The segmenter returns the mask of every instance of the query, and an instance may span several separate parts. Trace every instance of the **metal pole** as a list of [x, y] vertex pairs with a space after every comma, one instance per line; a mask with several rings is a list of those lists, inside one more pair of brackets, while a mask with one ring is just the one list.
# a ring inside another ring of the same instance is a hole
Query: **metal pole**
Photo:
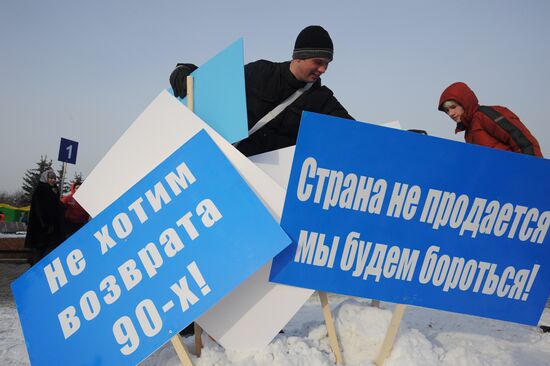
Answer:
[[62, 172], [60, 182], [59, 193], [59, 197], [61, 198], [63, 197], [63, 193], [64, 183], [66, 173], [67, 163], [65, 162], [63, 162], [62, 168]]

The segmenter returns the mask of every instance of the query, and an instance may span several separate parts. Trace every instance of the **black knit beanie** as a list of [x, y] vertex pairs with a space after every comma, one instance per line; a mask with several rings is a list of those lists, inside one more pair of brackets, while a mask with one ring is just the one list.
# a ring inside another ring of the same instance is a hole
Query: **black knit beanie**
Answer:
[[300, 32], [296, 40], [292, 58], [295, 59], [305, 59], [319, 57], [324, 58], [333, 59], [333, 43], [327, 31], [319, 25], [313, 25], [305, 28]]

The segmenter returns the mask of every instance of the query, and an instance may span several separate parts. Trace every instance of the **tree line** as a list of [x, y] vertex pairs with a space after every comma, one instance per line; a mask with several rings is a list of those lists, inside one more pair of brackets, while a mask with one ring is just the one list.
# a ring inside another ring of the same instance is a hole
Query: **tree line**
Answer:
[[[0, 203], [6, 203], [17, 207], [21, 207], [30, 205], [31, 199], [34, 191], [38, 185], [41, 174], [46, 171], [51, 169], [55, 171], [59, 180], [61, 177], [63, 168], [61, 167], [57, 170], [53, 168], [53, 161], [45, 156], [41, 156], [35, 167], [26, 171], [23, 177], [23, 183], [20, 189], [13, 193], [4, 192], [0, 192]], [[75, 172], [71, 180], [66, 177], [63, 187], [59, 187], [62, 196], [70, 192], [70, 187], [73, 182], [83, 182], [82, 172]], [[62, 183], [58, 180], [58, 185]]]

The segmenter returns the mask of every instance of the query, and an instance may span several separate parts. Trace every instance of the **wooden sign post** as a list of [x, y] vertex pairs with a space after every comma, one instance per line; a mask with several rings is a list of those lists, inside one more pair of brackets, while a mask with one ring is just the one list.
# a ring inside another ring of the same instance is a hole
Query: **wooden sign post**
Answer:
[[337, 364], [343, 364], [343, 359], [341, 351], [339, 345], [332, 316], [330, 308], [328, 302], [328, 297], [326, 292], [318, 291], [319, 296], [321, 303], [324, 318], [331, 348], [335, 356]]
[[[177, 354], [180, 361], [183, 366], [193, 366], [193, 364], [189, 353], [181, 337], [177, 334], [171, 338], [171, 342]], [[187, 97], [188, 107], [192, 112], [193, 110], [194, 101], [193, 96], [193, 77], [188, 75], [186, 80], [187, 84]], [[195, 338], [195, 350], [198, 358], [200, 355], [202, 346], [201, 339], [202, 329], [194, 322]]]
[[384, 340], [382, 345], [378, 356], [375, 361], [376, 366], [383, 366], [393, 347], [397, 333], [405, 311], [406, 305], [401, 304], [397, 304], [395, 308]]
[[193, 366], [193, 364], [191, 358], [187, 349], [183, 341], [179, 335], [180, 334], [176, 334], [171, 340], [171, 342], [175, 350], [180, 361], [183, 366]]
[[[190, 111], [194, 112], [194, 80], [192, 76], [187, 76], [186, 80], [187, 94], [187, 106]], [[196, 323], [194, 323], [195, 348], [195, 353], [197, 357], [201, 357], [202, 343], [202, 328]]]
[[202, 335], [203, 331], [201, 327], [195, 322], [194, 325], [195, 346], [195, 353], [197, 357], [201, 357], [202, 345]]

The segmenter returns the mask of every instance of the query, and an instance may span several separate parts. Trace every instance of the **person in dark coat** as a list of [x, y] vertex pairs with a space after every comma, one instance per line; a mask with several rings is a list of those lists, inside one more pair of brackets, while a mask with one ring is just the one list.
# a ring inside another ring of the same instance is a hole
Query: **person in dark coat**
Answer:
[[[515, 114], [506, 107], [500, 106], [485, 107], [480, 105], [474, 92], [464, 82], [456, 82], [447, 87], [443, 92], [439, 100], [438, 109], [444, 112], [457, 123], [455, 133], [465, 131], [465, 142], [498, 149], [542, 157], [541, 149], [537, 140]], [[495, 121], [486, 113], [496, 113], [497, 113]]]
[[52, 170], [48, 170], [41, 174], [39, 183], [32, 196], [25, 246], [33, 250], [33, 264], [37, 262], [58, 246], [64, 240], [63, 225], [63, 207], [59, 197], [59, 192], [56, 185], [56, 173]]
[[[310, 111], [350, 119], [354, 119], [334, 96], [332, 91], [328, 87], [321, 85], [321, 75], [326, 72], [329, 64], [333, 59], [333, 43], [327, 31], [320, 26], [315, 25], [304, 28], [297, 37], [291, 61], [283, 62], [273, 62], [265, 60], [256, 61], [245, 65], [245, 75], [248, 127], [252, 132], [249, 137], [239, 142], [236, 147], [246, 156], [250, 156], [295, 145], [299, 128], [302, 111]], [[170, 82], [175, 96], [182, 98], [186, 96], [186, 76], [197, 68], [192, 64], [178, 64], [170, 77]], [[303, 92], [299, 96], [262, 127], [256, 130], [252, 130], [256, 124], [278, 106], [298, 91]]]

